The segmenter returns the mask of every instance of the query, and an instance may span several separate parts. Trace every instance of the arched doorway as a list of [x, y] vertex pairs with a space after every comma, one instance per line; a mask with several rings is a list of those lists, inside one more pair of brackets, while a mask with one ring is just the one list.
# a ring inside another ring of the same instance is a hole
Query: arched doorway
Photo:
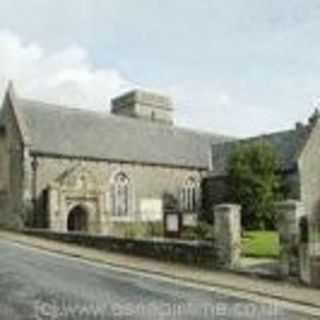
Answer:
[[86, 210], [81, 206], [75, 206], [70, 212], [68, 216], [67, 225], [68, 232], [69, 231], [88, 231], [88, 215]]

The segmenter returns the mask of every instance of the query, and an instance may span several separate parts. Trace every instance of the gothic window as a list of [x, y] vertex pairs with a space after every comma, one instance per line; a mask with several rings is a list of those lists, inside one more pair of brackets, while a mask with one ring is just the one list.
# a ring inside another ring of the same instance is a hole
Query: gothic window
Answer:
[[184, 211], [193, 212], [196, 210], [197, 204], [197, 193], [196, 195], [197, 186], [196, 182], [194, 178], [189, 178], [185, 183], [182, 189], [181, 200], [181, 206]]
[[123, 217], [124, 216], [128, 216], [129, 212], [129, 181], [128, 177], [124, 174], [123, 173], [119, 173], [115, 176], [114, 180], [112, 188], [113, 188], [112, 193], [112, 212], [113, 216]]

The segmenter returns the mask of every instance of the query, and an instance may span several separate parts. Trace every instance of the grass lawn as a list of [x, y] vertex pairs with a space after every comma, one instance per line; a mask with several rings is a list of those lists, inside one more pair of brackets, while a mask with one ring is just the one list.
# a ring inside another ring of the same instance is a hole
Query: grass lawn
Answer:
[[242, 240], [242, 254], [249, 257], [278, 258], [280, 249], [279, 244], [279, 237], [277, 232], [273, 231], [246, 231]]

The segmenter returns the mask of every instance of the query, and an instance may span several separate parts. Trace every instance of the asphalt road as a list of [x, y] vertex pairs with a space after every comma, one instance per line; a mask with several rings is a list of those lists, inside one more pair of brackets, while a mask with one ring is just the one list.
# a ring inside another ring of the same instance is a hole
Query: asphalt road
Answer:
[[79, 259], [71, 259], [67, 257], [49, 254], [39, 250], [20, 246], [0, 240], [0, 320], [56, 319], [149, 319], [223, 319], [284, 319], [289, 320], [313, 319], [286, 311], [275, 305], [264, 305], [199, 289], [189, 288], [177, 283], [172, 283], [123, 272], [97, 264], [89, 264]]

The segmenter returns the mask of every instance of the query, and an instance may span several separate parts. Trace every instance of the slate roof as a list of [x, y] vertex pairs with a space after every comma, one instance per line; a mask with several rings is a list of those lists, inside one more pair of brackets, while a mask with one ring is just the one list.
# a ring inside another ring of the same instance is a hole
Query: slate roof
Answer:
[[279, 156], [280, 164], [282, 170], [290, 170], [295, 168], [299, 154], [308, 137], [309, 131], [307, 126], [296, 129], [278, 132], [266, 135], [259, 136], [215, 145], [212, 146], [212, 161], [213, 167], [210, 176], [223, 176], [227, 174], [229, 159], [233, 151], [241, 144], [250, 144], [260, 142], [266, 142], [273, 146], [273, 147]]
[[221, 143], [225, 141], [230, 141], [230, 138], [220, 135], [198, 132], [187, 129], [144, 121], [110, 114], [106, 112], [100, 112], [69, 108], [37, 101], [15, 98], [14, 103], [16, 112], [19, 114], [19, 118], [22, 122], [31, 145], [32, 153], [59, 155], [64, 156], [146, 163], [199, 168], [208, 168], [210, 160], [210, 149], [212, 144]]

